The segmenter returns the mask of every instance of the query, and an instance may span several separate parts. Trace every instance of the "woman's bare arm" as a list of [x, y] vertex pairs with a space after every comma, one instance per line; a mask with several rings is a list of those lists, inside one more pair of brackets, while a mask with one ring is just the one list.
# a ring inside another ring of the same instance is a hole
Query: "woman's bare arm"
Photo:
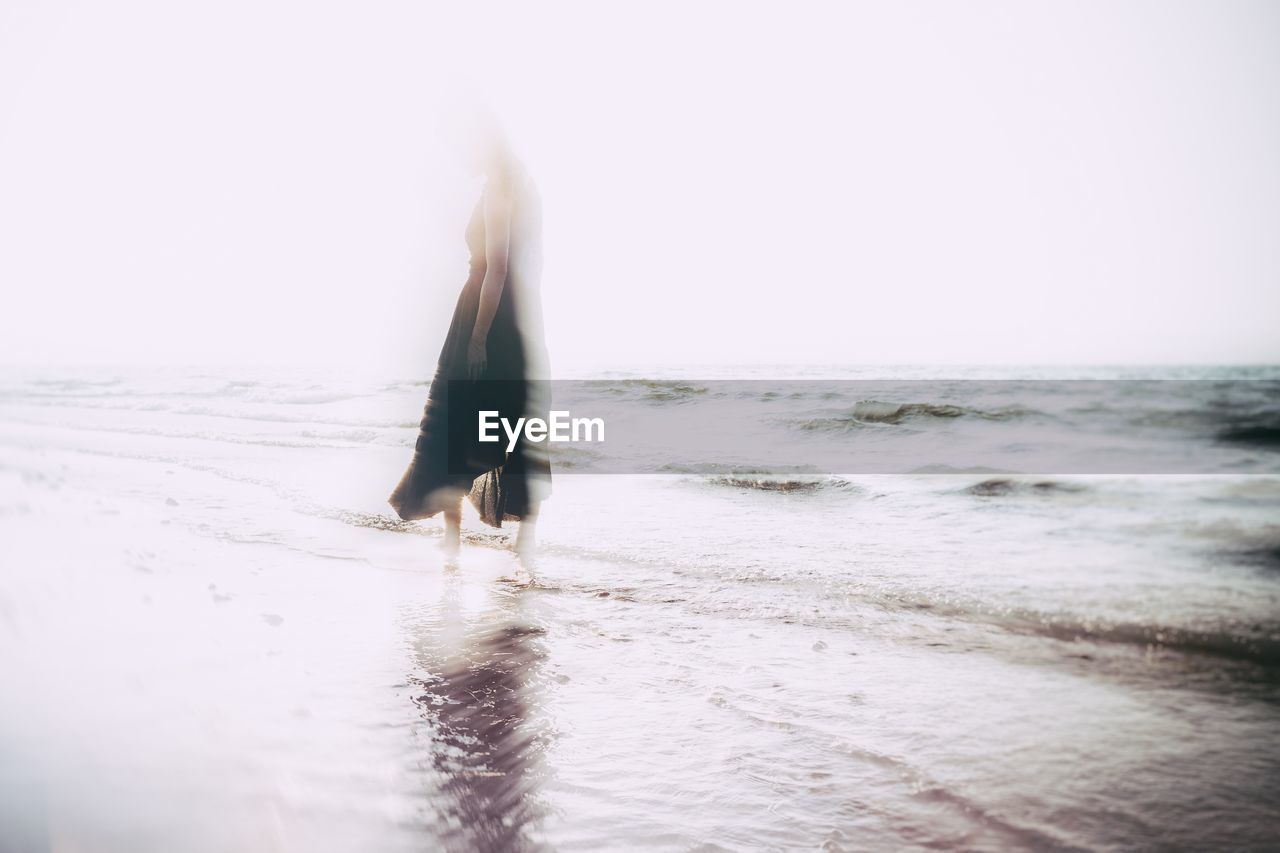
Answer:
[[490, 186], [486, 187], [484, 203], [486, 271], [482, 282], [476, 318], [468, 348], [468, 373], [471, 378], [480, 378], [487, 365], [486, 341], [505, 285], [508, 266], [511, 202], [509, 188], [491, 181]]

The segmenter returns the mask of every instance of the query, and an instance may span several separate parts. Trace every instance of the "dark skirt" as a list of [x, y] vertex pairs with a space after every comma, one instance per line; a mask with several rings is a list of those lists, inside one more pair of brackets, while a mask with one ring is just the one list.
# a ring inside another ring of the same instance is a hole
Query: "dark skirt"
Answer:
[[412, 460], [388, 501], [402, 520], [428, 518], [457, 504], [460, 497], [467, 494], [485, 523], [499, 528], [504, 520], [520, 520], [536, 513], [539, 502], [550, 494], [550, 466], [543, 446], [519, 441], [510, 453], [505, 432], [496, 443], [478, 441], [478, 418], [480, 410], [496, 410], [512, 422], [536, 408], [546, 417], [542, 391], [546, 385], [529, 377], [525, 346], [542, 342], [526, 341], [518, 322], [517, 297], [510, 279], [504, 288], [486, 343], [488, 365], [481, 379], [474, 382], [467, 377], [467, 350], [477, 311], [484, 267], [475, 263], [461, 292], [427, 397]]

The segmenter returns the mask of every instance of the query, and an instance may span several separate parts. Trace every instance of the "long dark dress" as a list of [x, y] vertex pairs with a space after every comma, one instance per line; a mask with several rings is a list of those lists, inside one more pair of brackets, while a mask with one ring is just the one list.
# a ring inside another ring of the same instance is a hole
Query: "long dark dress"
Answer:
[[485, 523], [499, 528], [504, 520], [519, 520], [536, 513], [538, 502], [550, 494], [550, 467], [543, 446], [520, 440], [509, 454], [506, 437], [495, 443], [478, 442], [478, 411], [496, 409], [512, 421], [538, 408], [546, 418], [540, 370], [545, 361], [536, 285], [540, 269], [521, 269], [522, 259], [535, 257], [539, 246], [526, 244], [540, 240], [540, 214], [536, 192], [531, 188], [513, 193], [508, 273], [486, 342], [487, 366], [480, 382], [468, 381], [467, 350], [476, 317], [486, 266], [483, 198], [476, 206], [465, 233], [471, 256], [469, 275], [458, 300], [427, 397], [412, 460], [388, 501], [403, 520], [428, 518], [456, 504], [459, 496], [467, 493]]

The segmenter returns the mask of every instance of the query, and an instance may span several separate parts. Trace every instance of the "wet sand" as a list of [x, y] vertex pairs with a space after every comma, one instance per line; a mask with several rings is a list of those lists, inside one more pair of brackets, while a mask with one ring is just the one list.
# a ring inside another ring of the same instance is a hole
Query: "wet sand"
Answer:
[[[29, 479], [0, 520], [8, 554], [41, 554], [41, 563], [8, 568], [3, 589], [3, 741], [10, 805], [26, 839], [45, 837], [55, 850], [292, 850], [419, 849], [427, 837], [460, 849], [511, 849], [527, 838], [540, 814], [532, 804], [542, 774], [541, 685], [555, 675], [544, 662], [542, 615], [501, 551], [469, 546], [464, 567], [446, 565], [429, 537], [394, 537], [411, 554], [403, 571], [372, 569], [362, 562], [191, 530], [174, 518], [187, 499], [105, 494], [84, 487], [128, 482], [133, 462], [105, 459]], [[11, 466], [3, 472], [12, 495], [19, 475]]]

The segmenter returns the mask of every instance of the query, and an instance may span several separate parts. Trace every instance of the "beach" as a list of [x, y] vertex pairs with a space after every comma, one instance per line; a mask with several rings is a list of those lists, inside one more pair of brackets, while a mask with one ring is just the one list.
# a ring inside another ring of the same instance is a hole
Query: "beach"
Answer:
[[[0, 673], [0, 849], [86, 850], [938, 849], [1266, 849], [1280, 834], [1280, 744], [1279, 476], [1269, 447], [1240, 446], [1241, 474], [1008, 476], [855, 474], [805, 481], [663, 473], [596, 475], [559, 471], [540, 526], [542, 553], [529, 579], [508, 550], [512, 531], [482, 528], [469, 509], [456, 565], [439, 553], [440, 522], [400, 522], [384, 503], [412, 451], [426, 380], [267, 369], [37, 368], [7, 371], [0, 386]], [[974, 419], [925, 413], [910, 428], [964, 431]]]

